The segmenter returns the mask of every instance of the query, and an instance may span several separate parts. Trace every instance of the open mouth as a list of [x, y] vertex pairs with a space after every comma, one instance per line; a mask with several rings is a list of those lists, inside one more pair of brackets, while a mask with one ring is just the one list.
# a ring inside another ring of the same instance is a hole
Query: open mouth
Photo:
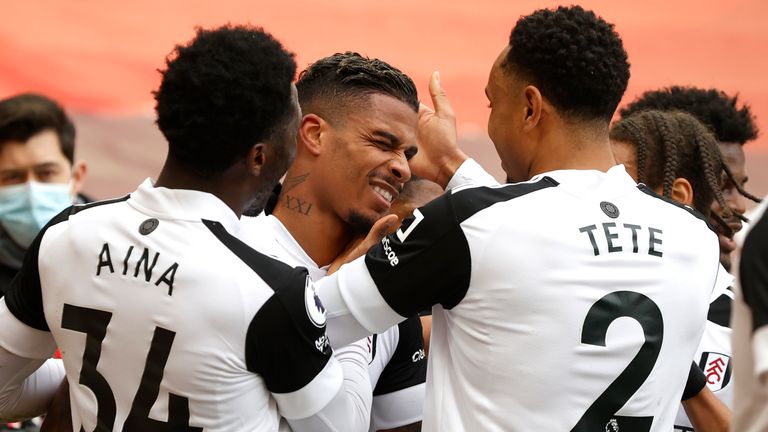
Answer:
[[397, 196], [393, 192], [382, 187], [374, 185], [371, 185], [371, 188], [378, 194], [384, 198], [387, 202], [391, 203], [394, 199]]

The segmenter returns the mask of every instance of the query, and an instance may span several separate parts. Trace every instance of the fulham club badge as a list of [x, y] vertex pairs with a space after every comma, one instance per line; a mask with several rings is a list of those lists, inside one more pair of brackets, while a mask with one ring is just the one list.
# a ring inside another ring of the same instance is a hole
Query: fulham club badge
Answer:
[[729, 383], [731, 376], [731, 366], [730, 357], [724, 354], [712, 352], [703, 352], [699, 365], [705, 375], [707, 384], [711, 391], [715, 392], [723, 388]]

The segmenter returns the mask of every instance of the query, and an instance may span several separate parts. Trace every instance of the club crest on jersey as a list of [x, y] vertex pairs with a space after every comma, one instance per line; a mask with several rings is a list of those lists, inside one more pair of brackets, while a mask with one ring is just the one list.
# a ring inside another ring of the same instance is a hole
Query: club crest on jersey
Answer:
[[724, 354], [712, 352], [703, 352], [699, 365], [705, 375], [707, 385], [711, 391], [715, 392], [722, 389], [729, 383], [731, 376], [731, 366], [730, 357]]
[[326, 311], [320, 299], [317, 294], [315, 287], [308, 275], [305, 284], [305, 305], [308, 316], [310, 320], [316, 327], [321, 328], [325, 326], [326, 322]]

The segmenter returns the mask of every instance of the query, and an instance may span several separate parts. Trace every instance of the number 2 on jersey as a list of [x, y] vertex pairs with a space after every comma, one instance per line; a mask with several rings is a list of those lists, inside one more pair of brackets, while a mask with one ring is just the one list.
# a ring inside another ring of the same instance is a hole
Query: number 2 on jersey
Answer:
[[628, 291], [616, 291], [603, 297], [591, 306], [583, 323], [581, 343], [605, 347], [607, 331], [611, 323], [621, 317], [633, 318], [641, 325], [645, 339], [639, 351], [622, 372], [592, 404], [574, 427], [571, 432], [613, 431], [632, 432], [646, 432], [650, 430], [654, 417], [626, 417], [615, 415], [642, 385], [650, 374], [656, 362], [661, 349], [663, 337], [663, 321], [660, 309], [650, 298], [640, 293]]
[[[158, 396], [160, 384], [175, 335], [175, 332], [156, 326], [137, 393], [122, 429], [128, 431], [171, 431], [201, 432], [202, 428], [189, 426], [189, 404], [187, 398], [169, 393], [168, 422], [149, 419], [149, 413]], [[94, 309], [64, 304], [62, 320], [62, 328], [87, 334], [79, 382], [94, 393], [97, 403], [97, 421], [94, 431], [113, 431], [116, 415], [116, 404], [114, 395], [107, 381], [97, 368], [101, 353], [102, 344], [112, 317], [112, 313]]]

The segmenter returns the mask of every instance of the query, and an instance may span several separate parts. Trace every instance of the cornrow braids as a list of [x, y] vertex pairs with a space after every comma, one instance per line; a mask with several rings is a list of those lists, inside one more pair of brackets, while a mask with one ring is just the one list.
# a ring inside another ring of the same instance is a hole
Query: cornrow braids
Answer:
[[676, 177], [679, 158], [678, 158], [680, 150], [683, 144], [680, 134], [672, 131], [669, 116], [665, 116], [658, 112], [648, 112], [661, 137], [661, 140], [667, 145], [662, 145], [663, 157], [665, 161], [663, 165], [663, 194], [666, 198], [671, 196], [673, 184]]
[[635, 113], [615, 123], [610, 132], [611, 139], [633, 145], [636, 149], [638, 173], [638, 181], [645, 183], [653, 189], [662, 188], [664, 196], [671, 197], [673, 185], [676, 178], [684, 178], [690, 183], [694, 191], [693, 206], [703, 214], [711, 214], [710, 205], [714, 199], [725, 209], [727, 218], [736, 212], [727, 207], [721, 192], [719, 180], [721, 172], [726, 168], [716, 140], [706, 127], [689, 114], [681, 112], [664, 112], [651, 110]]
[[756, 203], [761, 203], [762, 199], [757, 197], [754, 195], [748, 192], [736, 181], [734, 176], [732, 172], [725, 163], [724, 166], [724, 170], [729, 179], [735, 186], [738, 192], [743, 196], [747, 198]]

